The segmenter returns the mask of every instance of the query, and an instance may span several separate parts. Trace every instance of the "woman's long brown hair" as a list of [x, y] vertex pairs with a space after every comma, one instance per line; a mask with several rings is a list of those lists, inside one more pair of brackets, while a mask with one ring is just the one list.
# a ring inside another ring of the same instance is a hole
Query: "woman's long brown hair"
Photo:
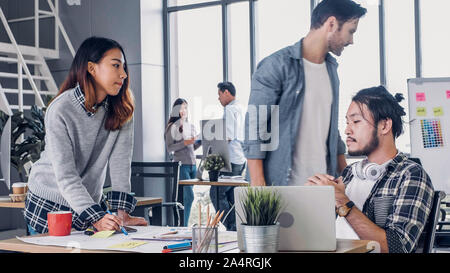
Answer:
[[75, 88], [79, 84], [81, 89], [85, 96], [85, 106], [88, 111], [95, 112], [93, 108], [96, 102], [95, 80], [88, 71], [88, 62], [99, 63], [107, 51], [116, 48], [120, 49], [123, 55], [125, 61], [124, 65], [124, 69], [127, 75], [119, 92], [116, 96], [108, 96], [108, 110], [105, 125], [105, 129], [114, 131], [120, 129], [125, 123], [131, 119], [134, 111], [134, 99], [129, 87], [129, 76], [125, 54], [123, 48], [115, 41], [110, 39], [98, 37], [90, 37], [83, 42], [77, 52], [73, 61], [68, 75], [61, 86], [57, 96], [68, 90]]

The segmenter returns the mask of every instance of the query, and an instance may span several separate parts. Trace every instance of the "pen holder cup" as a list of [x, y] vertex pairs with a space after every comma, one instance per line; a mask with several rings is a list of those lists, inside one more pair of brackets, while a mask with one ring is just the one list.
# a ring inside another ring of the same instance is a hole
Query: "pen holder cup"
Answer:
[[192, 227], [192, 247], [193, 253], [218, 253], [218, 227]]

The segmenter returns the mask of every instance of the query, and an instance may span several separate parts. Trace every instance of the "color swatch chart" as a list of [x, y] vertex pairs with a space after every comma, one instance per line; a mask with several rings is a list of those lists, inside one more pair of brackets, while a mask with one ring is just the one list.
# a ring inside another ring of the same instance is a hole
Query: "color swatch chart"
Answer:
[[427, 119], [425, 120], [421, 120], [422, 137], [423, 141], [424, 148], [429, 148], [444, 147], [443, 137], [441, 124], [440, 120], [434, 119]]

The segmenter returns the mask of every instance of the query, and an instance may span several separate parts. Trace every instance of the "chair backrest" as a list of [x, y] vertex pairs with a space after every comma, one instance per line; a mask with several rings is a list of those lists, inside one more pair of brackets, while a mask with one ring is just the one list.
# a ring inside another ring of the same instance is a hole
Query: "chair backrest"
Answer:
[[426, 223], [423, 231], [419, 240], [417, 248], [415, 252], [418, 253], [431, 253], [434, 245], [436, 229], [437, 224], [439, 220], [440, 208], [441, 200], [447, 195], [442, 191], [434, 191], [433, 202], [430, 214]]
[[[180, 162], [131, 162], [132, 172], [131, 177], [139, 177], [146, 178], [150, 177], [157, 178], [167, 178], [168, 182], [166, 185], [166, 191], [168, 194], [168, 198], [166, 198], [165, 202], [177, 202], [178, 196], [178, 188], [179, 176]], [[154, 169], [151, 171], [148, 169]]]

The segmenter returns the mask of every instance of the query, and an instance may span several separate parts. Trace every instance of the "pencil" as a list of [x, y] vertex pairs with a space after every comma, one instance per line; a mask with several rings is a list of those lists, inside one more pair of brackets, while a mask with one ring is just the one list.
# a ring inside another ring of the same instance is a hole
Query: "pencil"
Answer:
[[209, 208], [210, 210], [209, 205], [208, 203], [207, 210], [207, 227], [209, 225], [210, 219], [210, 211]]
[[219, 215], [220, 211], [218, 211], [215, 216], [212, 222], [211, 226], [214, 226], [214, 224], [217, 219]]
[[201, 222], [202, 224], [201, 217], [201, 204], [200, 202], [198, 208], [199, 206], [199, 227], [201, 227]]
[[218, 224], [222, 218], [224, 214], [225, 210], [224, 212], [223, 210], [216, 222], [216, 225], [218, 225]]

